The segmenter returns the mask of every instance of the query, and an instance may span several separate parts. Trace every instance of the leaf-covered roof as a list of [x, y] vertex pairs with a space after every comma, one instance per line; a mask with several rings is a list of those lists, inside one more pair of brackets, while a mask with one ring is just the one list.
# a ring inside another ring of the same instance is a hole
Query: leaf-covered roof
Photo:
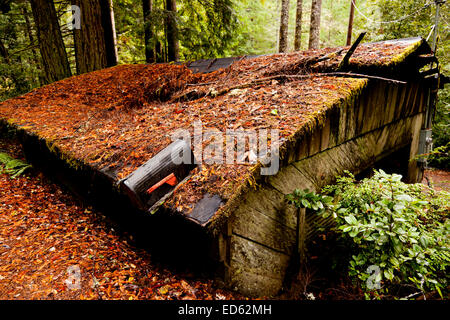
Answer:
[[[213, 128], [223, 132], [227, 129], [279, 129], [281, 141], [285, 141], [297, 132], [310, 120], [351, 96], [366, 84], [367, 79], [327, 76], [326, 72], [335, 70], [346, 53], [346, 47], [282, 54], [276, 54], [238, 60], [228, 67], [209, 73], [194, 73], [185, 65], [163, 64], [141, 65], [122, 65], [66, 79], [34, 90], [26, 95], [0, 103], [0, 118], [46, 140], [49, 146], [57, 146], [66, 159], [75, 159], [104, 172], [118, 180], [123, 179], [171, 143], [171, 135], [178, 129], [183, 128], [193, 132], [193, 122], [201, 119], [204, 131]], [[197, 168], [190, 179], [178, 188], [164, 205], [170, 209], [189, 215], [197, 202], [207, 193], [220, 196], [225, 204], [254, 173], [255, 166], [246, 164], [222, 165], [215, 164], [211, 165], [203, 164], [201, 168]], [[350, 66], [391, 66], [399, 63], [423, 44], [423, 39], [415, 38], [359, 45], [350, 60]]]

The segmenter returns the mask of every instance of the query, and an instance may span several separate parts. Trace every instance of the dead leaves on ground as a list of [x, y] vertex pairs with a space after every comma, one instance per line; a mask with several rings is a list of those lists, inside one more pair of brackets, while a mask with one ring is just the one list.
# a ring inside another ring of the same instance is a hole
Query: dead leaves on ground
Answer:
[[[65, 194], [60, 188], [37, 177], [28, 176], [12, 179], [3, 173], [0, 177], [0, 299], [210, 299], [233, 298], [233, 294], [214, 288], [212, 281], [184, 279], [152, 264], [149, 254], [134, 248], [108, 228], [99, 214], [95, 214], [88, 208], [83, 208], [70, 196]], [[71, 268], [80, 270], [80, 278], [76, 277], [70, 273]]]

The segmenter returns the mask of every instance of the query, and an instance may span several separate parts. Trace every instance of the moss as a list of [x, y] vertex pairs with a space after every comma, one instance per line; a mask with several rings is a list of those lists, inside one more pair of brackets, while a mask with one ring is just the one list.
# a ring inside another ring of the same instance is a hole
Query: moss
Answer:
[[79, 160], [75, 158], [69, 154], [62, 151], [60, 149], [54, 141], [54, 138], [50, 137], [44, 138], [40, 136], [34, 132], [29, 129], [33, 128], [29, 126], [18, 126], [16, 119], [0, 119], [0, 127], [3, 127], [5, 132], [10, 132], [13, 136], [18, 137], [23, 136], [34, 137], [38, 140], [42, 141], [45, 145], [48, 150], [62, 160], [71, 168], [78, 170], [82, 170], [88, 167], [84, 162]]
[[[327, 119], [331, 116], [334, 109], [341, 108], [352, 103], [355, 97], [360, 96], [368, 83], [368, 79], [354, 78], [347, 79], [352, 85], [352, 89], [340, 89], [340, 91], [346, 93], [345, 97], [337, 100], [335, 94], [326, 102], [320, 110], [315, 112], [308, 116], [309, 120], [305, 123], [280, 146], [280, 167], [284, 158], [289, 158], [288, 154], [295, 146], [298, 140], [302, 139], [311, 134], [319, 128], [323, 127]], [[265, 178], [260, 175], [261, 162], [252, 167], [251, 172], [247, 177], [242, 184], [238, 186], [235, 192], [220, 209], [216, 213], [207, 226], [209, 232], [216, 236], [220, 233], [228, 219], [232, 218], [233, 213], [243, 200], [245, 194], [252, 189], [258, 189], [262, 184]]]
[[418, 41], [412, 44], [404, 50], [399, 54], [393, 57], [390, 61], [386, 63], [386, 65], [393, 66], [395, 66], [399, 64], [404, 61], [407, 57], [413, 53], [423, 44], [425, 40], [424, 39], [420, 39], [420, 41]]

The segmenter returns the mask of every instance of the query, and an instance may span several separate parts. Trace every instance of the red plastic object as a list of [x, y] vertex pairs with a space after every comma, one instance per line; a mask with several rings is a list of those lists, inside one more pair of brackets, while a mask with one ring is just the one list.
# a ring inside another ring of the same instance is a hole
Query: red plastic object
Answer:
[[148, 192], [146, 193], [150, 194], [154, 191], [161, 186], [166, 183], [170, 185], [171, 186], [175, 186], [178, 182], [176, 176], [175, 177], [174, 173], [172, 173], [168, 175], [168, 176], [161, 180], [146, 191]]

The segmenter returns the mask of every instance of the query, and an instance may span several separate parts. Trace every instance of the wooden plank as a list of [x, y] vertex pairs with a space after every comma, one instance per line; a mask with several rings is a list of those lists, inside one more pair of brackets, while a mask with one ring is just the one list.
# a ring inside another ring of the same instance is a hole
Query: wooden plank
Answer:
[[268, 183], [276, 189], [282, 193], [286, 195], [292, 193], [296, 189], [304, 189], [315, 190], [315, 185], [310, 179], [310, 178], [302, 174], [294, 165], [291, 164], [287, 166], [280, 169], [277, 175], [268, 177]]
[[331, 217], [325, 219], [316, 214], [317, 213], [308, 212], [306, 215], [306, 220], [305, 224], [306, 230], [306, 238], [305, 236], [306, 245], [312, 240], [320, 233], [319, 228], [329, 229], [333, 224], [334, 226], [334, 219], [330, 216]]
[[331, 124], [330, 117], [328, 117], [324, 122], [324, 124], [320, 133], [321, 134], [320, 139], [320, 151], [323, 151], [331, 147], [330, 143], [331, 129]]
[[309, 147], [309, 151], [308, 153], [310, 156], [320, 152], [321, 148], [321, 130], [323, 130], [318, 125], [315, 130], [311, 133]]
[[[370, 104], [369, 97], [372, 98], [374, 96], [368, 93], [367, 92], [373, 92], [373, 82], [369, 83], [366, 93], [362, 95], [355, 105], [355, 112], [354, 119], [354, 123], [349, 123], [351, 129], [353, 126], [355, 129], [353, 135], [348, 135], [347, 139], [351, 139], [355, 137], [364, 133], [365, 113], [368, 113], [364, 110], [369, 109]], [[373, 116], [372, 113], [367, 116]]]
[[332, 161], [330, 154], [334, 155], [337, 151], [337, 147], [316, 155], [312, 157], [299, 162], [293, 164], [297, 169], [313, 183], [314, 188], [309, 189], [316, 191], [329, 182], [329, 178], [334, 176], [339, 173], [336, 169], [336, 165], [332, 165]]
[[292, 206], [288, 205], [283, 194], [269, 186], [264, 186], [247, 193], [244, 200], [240, 206], [244, 208], [250, 208], [275, 220], [286, 226], [295, 230], [296, 226], [296, 216]]
[[302, 159], [307, 158], [309, 155], [309, 149], [310, 149], [309, 145], [311, 140], [310, 138], [311, 134], [304, 134], [306, 135], [298, 139], [295, 147], [296, 153], [295, 159], [298, 161]]
[[338, 125], [339, 123], [337, 142], [336, 140], [336, 145], [340, 144], [347, 140], [346, 134], [348, 118], [351, 116], [350, 113], [353, 108], [352, 107], [353, 103], [356, 99], [357, 98], [353, 97], [350, 102], [346, 103], [341, 107], [339, 116], [339, 120]]
[[377, 103], [379, 108], [380, 115], [378, 118], [378, 122], [374, 127], [373, 129], [375, 129], [385, 125], [389, 123], [389, 111], [390, 99], [389, 92], [392, 84], [388, 84], [385, 82], [383, 82], [378, 85], [380, 86], [379, 91], [378, 99]]
[[394, 120], [395, 115], [395, 111], [397, 107], [397, 97], [399, 89], [399, 85], [391, 85], [388, 94], [389, 98], [388, 109], [386, 113], [387, 114], [387, 118], [386, 123], [392, 123]]
[[233, 233], [235, 233], [286, 254], [291, 254], [292, 252], [295, 241], [295, 229], [288, 227], [274, 219], [271, 218], [245, 205], [244, 207], [238, 208], [233, 220]]
[[403, 114], [405, 109], [407, 105], [405, 102], [406, 100], [409, 88], [409, 84], [402, 86], [399, 93], [398, 98], [397, 105], [394, 118], [394, 122], [396, 119], [400, 119], [402, 114]]

